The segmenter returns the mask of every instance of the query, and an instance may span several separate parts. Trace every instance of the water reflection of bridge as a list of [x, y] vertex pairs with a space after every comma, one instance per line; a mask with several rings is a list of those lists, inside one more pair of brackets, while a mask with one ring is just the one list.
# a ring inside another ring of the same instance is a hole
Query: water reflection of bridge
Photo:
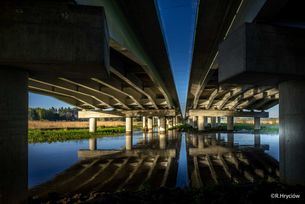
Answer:
[[[96, 143], [96, 139], [89, 139], [89, 146], [87, 150], [79, 150], [78, 154], [80, 161], [50, 181], [46, 183], [36, 187], [31, 190], [31, 196], [48, 199], [49, 194], [55, 191], [58, 195], [69, 196], [81, 193], [89, 194], [93, 192], [114, 192], [124, 190], [133, 191], [150, 188], [171, 187], [175, 187], [177, 180], [178, 162], [181, 145], [181, 134], [174, 131], [169, 131], [167, 135], [161, 135], [149, 133], [143, 134], [143, 138], [135, 145], [131, 145], [128, 136], [126, 138], [126, 146], [132, 147], [130, 149], [124, 148], [121, 150], [106, 150], [98, 149]], [[249, 183], [263, 180], [270, 181], [274, 181], [278, 180], [278, 163], [269, 156], [264, 153], [265, 145], [255, 144], [240, 149], [240, 145], [234, 143], [234, 134], [229, 134], [226, 142], [215, 134], [198, 135], [194, 134], [189, 134], [186, 138], [186, 143], [188, 159], [187, 163], [179, 163], [179, 165], [186, 165], [191, 187], [198, 187], [217, 184], [242, 183]], [[254, 140], [258, 143], [259, 139]], [[259, 135], [255, 135], [258, 139]]]

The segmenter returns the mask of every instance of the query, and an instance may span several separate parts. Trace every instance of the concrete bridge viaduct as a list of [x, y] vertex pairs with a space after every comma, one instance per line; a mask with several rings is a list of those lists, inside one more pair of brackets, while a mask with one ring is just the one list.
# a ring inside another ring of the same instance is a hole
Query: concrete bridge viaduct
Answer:
[[132, 117], [139, 116], [145, 116], [143, 121], [148, 121], [148, 130], [152, 131], [152, 117], [158, 117], [160, 121], [160, 132], [164, 133], [167, 119], [170, 125], [180, 114], [179, 103], [160, 24], [158, 14], [153, 1], [124, 1], [120, 0], [78, 1], [30, 1], [7, 1], [1, 2], [0, 15], [0, 42], [1, 46], [0, 59], [0, 91], [0, 126], [2, 130], [0, 134], [1, 166], [0, 203], [16, 203], [26, 199], [28, 174], [27, 170], [28, 160], [27, 126], [28, 108], [28, 91], [51, 96], [77, 107], [85, 112], [80, 112], [80, 117], [90, 118], [90, 131], [96, 131], [96, 118], [103, 117], [126, 117], [126, 131], [131, 138], [132, 126]]
[[223, 116], [227, 117], [228, 130], [232, 130], [233, 126], [234, 116], [255, 117], [255, 129], [259, 129], [260, 117], [268, 117], [268, 113], [263, 111], [279, 103], [280, 139], [280, 176], [282, 182], [290, 184], [305, 184], [305, 156], [304, 152], [305, 140], [303, 136], [303, 130], [305, 119], [305, 104], [304, 61], [305, 34], [304, 29], [305, 16], [301, 12], [301, 1], [275, 0], [201, 0], [198, 8], [197, 23], [188, 91], [186, 114], [191, 125], [198, 126], [198, 130], [203, 130], [207, 117], [211, 117], [212, 126], [216, 124], [216, 117]]
[[[0, 188], [1, 192], [0, 201], [15, 203], [26, 199], [27, 187], [27, 129], [28, 91], [52, 96], [80, 108], [80, 117], [89, 118], [91, 131], [95, 131], [96, 117], [126, 117], [126, 134], [131, 137], [132, 127], [132, 117], [143, 116], [144, 127], [152, 132], [153, 117], [158, 117], [160, 134], [165, 132], [166, 124], [173, 125], [181, 114], [157, 11], [153, 1], [98, 0], [94, 1], [81, 0], [75, 1], [42, 1], [29, 0], [21, 2], [3, 1], [0, 10], [0, 42], [1, 46], [0, 59], [0, 117], [1, 181]], [[304, 96], [305, 90], [303, 64], [304, 31], [298, 27], [304, 26], [304, 17], [301, 10], [302, 6], [298, 1], [278, 0], [201, 0], [198, 8], [197, 23], [187, 103], [186, 116], [196, 122], [199, 130], [203, 130], [206, 117], [211, 117], [212, 123], [216, 123], [216, 117], [226, 116], [228, 120], [228, 130], [232, 130], [234, 116], [254, 117], [259, 130], [259, 118], [268, 116], [265, 110], [278, 103], [280, 107], [280, 176], [282, 181], [289, 184], [305, 183], [304, 147], [305, 140], [302, 136], [302, 128], [305, 119]]]

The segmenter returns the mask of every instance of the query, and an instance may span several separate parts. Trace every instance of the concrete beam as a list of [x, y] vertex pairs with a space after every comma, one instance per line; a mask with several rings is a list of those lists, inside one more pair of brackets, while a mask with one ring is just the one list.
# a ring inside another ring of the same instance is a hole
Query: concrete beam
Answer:
[[121, 112], [127, 116], [133, 116], [131, 117], [140, 116], [148, 116], [146, 117], [161, 116], [165, 117], [168, 116], [175, 116], [176, 114], [176, 110], [172, 109], [160, 109], [156, 110], [150, 109], [152, 110], [129, 110], [123, 111]]
[[[47, 6], [44, 4], [40, 4], [38, 0], [36, 3], [28, 4], [5, 4], [0, 7], [0, 23], [1, 27], [0, 38], [0, 42], [2, 49], [0, 56], [0, 64], [10, 65], [10, 67], [18, 67], [26, 70], [30, 70], [32, 74], [37, 71], [46, 73], [48, 75], [58, 76], [83, 77], [92, 77], [97, 75], [109, 76], [109, 36], [104, 9], [101, 7], [91, 7], [67, 4], [57, 4], [51, 3]], [[25, 11], [23, 12], [15, 12], [17, 11]]]
[[267, 112], [252, 112], [232, 111], [213, 110], [205, 110], [195, 109], [197, 110], [192, 109], [190, 110], [189, 111], [189, 116], [205, 116], [216, 117], [221, 116], [219, 117], [226, 116], [243, 117], [258, 117], [265, 118], [269, 117], [269, 113]]
[[224, 83], [244, 84], [267, 85], [275, 85], [282, 81], [294, 79], [305, 79], [304, 60], [304, 55], [296, 53], [303, 53], [303, 49], [305, 45], [305, 41], [304, 37], [305, 33], [304, 29], [272, 26], [268, 25], [252, 24], [245, 24], [230, 35], [220, 44], [219, 51], [219, 82]]
[[82, 111], [78, 111], [78, 117], [79, 119], [94, 118], [114, 118], [123, 117], [125, 116], [121, 113], [116, 111], [88, 111], [84, 110]]

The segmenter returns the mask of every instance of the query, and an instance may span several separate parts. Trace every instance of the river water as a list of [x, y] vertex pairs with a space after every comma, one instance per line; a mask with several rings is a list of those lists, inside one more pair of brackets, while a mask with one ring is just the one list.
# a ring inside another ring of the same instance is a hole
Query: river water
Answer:
[[[74, 164], [79, 160], [78, 155], [78, 151], [81, 149], [88, 149], [89, 143], [88, 139], [77, 140], [62, 142], [29, 144], [29, 178], [28, 182], [29, 188], [47, 181]], [[188, 134], [184, 133], [177, 133], [176, 144], [174, 143], [167, 142], [167, 147], [173, 147], [177, 148], [177, 157], [178, 169], [176, 185], [178, 187], [184, 187], [188, 185], [188, 166], [187, 157], [188, 147], [187, 138]], [[265, 152], [275, 159], [279, 160], [279, 135], [260, 134], [259, 143], [265, 147]], [[123, 134], [118, 136], [99, 138], [96, 141], [97, 149], [110, 150], [119, 150], [125, 147], [125, 135]], [[233, 138], [230, 138], [227, 133], [217, 133], [217, 139], [227, 143], [228, 139], [233, 141], [234, 145], [238, 145], [241, 147], [255, 144], [255, 135], [247, 133], [234, 133]], [[145, 147], [154, 148], [160, 148], [158, 141], [159, 139], [158, 135], [154, 134], [151, 138], [141, 132], [134, 132], [132, 143], [135, 147], [140, 144], [145, 144]]]

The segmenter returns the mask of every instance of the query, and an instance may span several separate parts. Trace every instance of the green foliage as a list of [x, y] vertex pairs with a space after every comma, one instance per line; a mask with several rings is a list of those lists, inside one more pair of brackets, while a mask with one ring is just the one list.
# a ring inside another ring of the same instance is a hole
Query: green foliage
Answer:
[[29, 108], [28, 113], [28, 119], [31, 120], [40, 120], [59, 121], [63, 120], [68, 121], [73, 121], [77, 119], [77, 111], [79, 111], [75, 108], [59, 108], [57, 109], [53, 107], [48, 109], [38, 108]]
[[112, 136], [120, 133], [124, 133], [126, 128], [122, 127], [109, 127], [105, 128], [99, 127], [95, 133], [89, 133], [88, 129], [66, 129], [50, 130], [46, 130], [30, 129], [28, 133], [28, 142], [31, 143], [40, 143], [47, 142], [49, 143], [61, 141], [74, 140], [85, 139], [102, 137], [107, 136]]

